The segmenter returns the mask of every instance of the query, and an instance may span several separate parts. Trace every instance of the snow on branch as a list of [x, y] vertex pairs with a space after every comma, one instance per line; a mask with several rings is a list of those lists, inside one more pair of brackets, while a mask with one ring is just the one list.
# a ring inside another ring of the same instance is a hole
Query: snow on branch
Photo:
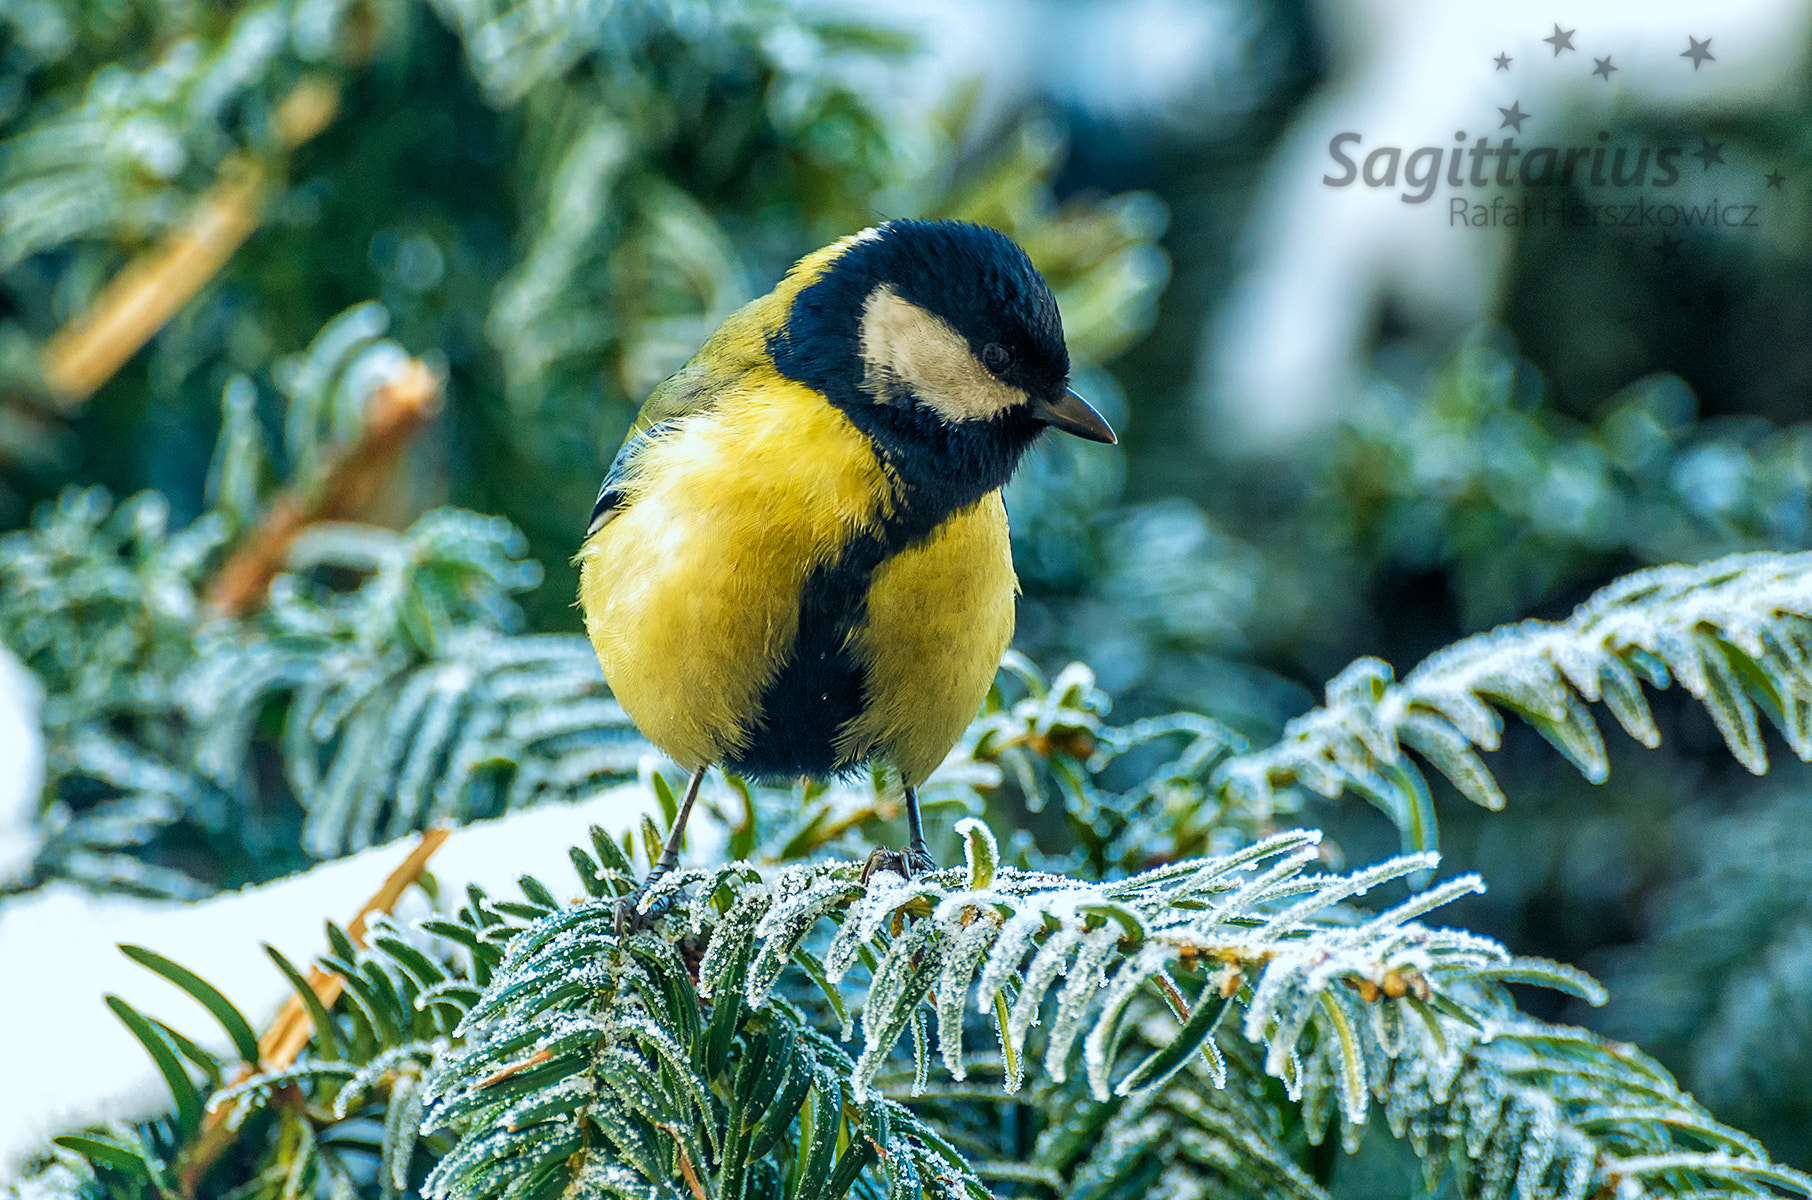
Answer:
[[[1318, 1141], [1335, 1111], [1352, 1145], [1378, 1102], [1398, 1132], [1423, 1139], [1475, 1136], [1499, 1155], [1467, 1169], [1482, 1180], [1579, 1197], [1608, 1182], [1639, 1176], [1680, 1188], [1726, 1182], [1806, 1190], [1812, 1182], [1770, 1163], [1756, 1145], [1715, 1123], [1637, 1053], [1522, 1022], [1516, 1061], [1490, 1037], [1510, 1010], [1497, 985], [1535, 981], [1600, 1001], [1597, 984], [1560, 965], [1512, 958], [1492, 940], [1421, 924], [1423, 914], [1480, 887], [1475, 877], [1456, 878], [1373, 914], [1356, 912], [1348, 901], [1434, 863], [1431, 855], [1404, 855], [1346, 875], [1314, 872], [1319, 834], [1296, 830], [1221, 858], [1181, 862], [1110, 884], [1000, 867], [988, 827], [966, 820], [967, 865], [906, 882], [882, 873], [864, 887], [853, 863], [794, 864], [766, 882], [742, 863], [670, 876], [641, 902], [646, 911], [673, 902], [656, 934], [615, 934], [615, 889], [600, 885], [593, 900], [545, 912], [521, 929], [486, 931], [472, 949], [493, 966], [488, 984], [454, 1031], [456, 1043], [428, 1079], [428, 1126], [460, 1135], [426, 1189], [439, 1200], [555, 1192], [583, 1172], [621, 1171], [653, 1182], [670, 1171], [749, 1170], [736, 1116], [713, 1102], [713, 1080], [741, 1055], [738, 1027], [805, 1045], [803, 1065], [741, 1064], [735, 1103], [778, 1096], [762, 1124], [786, 1123], [808, 1095], [841, 1096], [857, 1115], [890, 1098], [883, 1072], [910, 1031], [914, 1065], [894, 1095], [908, 1103], [928, 1089], [933, 1041], [951, 1080], [966, 1078], [964, 1024], [992, 1024], [1008, 1094], [1017, 1090], [1035, 1053], [1047, 1079], [1061, 1085], [1078, 1060], [1095, 1102], [1126, 1096], [1149, 1121], [1176, 1120], [1190, 1105], [1149, 1106], [1159, 1093], [1208, 1081], [1194, 1106], [1198, 1138], [1223, 1100], [1230, 1065], [1216, 1038], [1256, 1048], [1258, 1069], [1282, 1081]], [[1648, 1091], [1588, 1095], [1592, 1055], [1649, 1079]], [[1547, 1126], [1482, 1101], [1502, 1075], [1517, 1079], [1520, 1102], [1556, 1116]], [[853, 1061], [798, 1020], [811, 1007], [857, 1042]], [[1157, 1003], [1173, 1014], [1169, 1035], [1153, 1041], [1130, 1016]], [[927, 1146], [917, 1134], [899, 1143], [922, 1168]], [[1276, 1156], [1248, 1137], [1240, 1154]]]
[[1601, 700], [1624, 730], [1650, 748], [1661, 740], [1642, 686], [1660, 689], [1676, 681], [1708, 709], [1734, 756], [1755, 774], [1768, 768], [1760, 719], [1765, 716], [1799, 758], [1812, 762], [1812, 554], [1753, 553], [1730, 556], [1696, 566], [1669, 566], [1638, 572], [1602, 589], [1564, 622], [1522, 621], [1461, 641], [1433, 655], [1397, 684], [1387, 663], [1358, 659], [1327, 685], [1325, 705], [1292, 721], [1276, 745], [1226, 758], [1215, 770], [1210, 785], [1234, 807], [1263, 815], [1280, 807], [1278, 792], [1297, 785], [1328, 797], [1356, 791], [1392, 817], [1416, 845], [1431, 845], [1434, 819], [1426, 779], [1404, 750], [1412, 750], [1474, 802], [1496, 810], [1505, 796], [1476, 752], [1499, 747], [1505, 710], [1531, 725], [1594, 783], [1609, 774], [1604, 741], [1588, 705]]
[[[381, 1178], [435, 1200], [645, 1194], [682, 1181], [691, 1194], [841, 1195], [864, 1174], [890, 1194], [987, 1200], [989, 1182], [1034, 1182], [1059, 1169], [1085, 1179], [1143, 1152], [1158, 1166], [1152, 1186], [1322, 1199], [1323, 1193], [1271, 1130], [1277, 1080], [1313, 1143], [1337, 1122], [1346, 1148], [1357, 1148], [1375, 1110], [1419, 1155], [1432, 1189], [1448, 1176], [1468, 1195], [1632, 1196], [1812, 1194], [1812, 1178], [1771, 1162], [1756, 1141], [1719, 1123], [1638, 1050], [1518, 1015], [1501, 985], [1534, 982], [1599, 1002], [1598, 985], [1562, 965], [1513, 957], [1491, 939], [1423, 924], [1425, 914], [1480, 887], [1467, 875], [1369, 911], [1353, 901], [1435, 863], [1432, 854], [1403, 855], [1348, 874], [1316, 871], [1319, 834], [1294, 830], [1218, 858], [1186, 860], [1107, 884], [1002, 866], [991, 830], [967, 820], [965, 865], [905, 881], [883, 872], [864, 885], [855, 862], [797, 863], [768, 876], [741, 862], [671, 874], [639, 900], [652, 927], [620, 936], [616, 908], [638, 876], [619, 840], [599, 830], [568, 855], [588, 898], [567, 904], [531, 875], [512, 901], [468, 885], [451, 912], [404, 926], [377, 918], [363, 947], [334, 927], [321, 965], [346, 985], [334, 1006], [312, 1005], [310, 1043], [295, 1063], [225, 1083], [228, 1060], [140, 1017], [134, 1027], [172, 1087], [176, 1110], [152, 1145], [139, 1127], [118, 1125], [56, 1139], [99, 1169], [169, 1188], [209, 1129], [241, 1130], [242, 1152], [271, 1178], [350, 1169], [324, 1131], [349, 1119], [365, 1123]], [[1042, 1063], [1029, 1104], [1105, 1123], [1077, 1141], [1060, 1122], [1040, 1137], [1036, 1171], [998, 1162], [937, 1107], [950, 1097], [1013, 1104], [1032, 1060]], [[34, 1195], [91, 1195], [71, 1158], [34, 1177]], [[179, 971], [165, 971], [231, 1029], [220, 995]], [[999, 1055], [970, 1055], [965, 1033], [990, 1030]], [[300, 1121], [314, 1131], [298, 1138], [254, 1134]], [[176, 1053], [207, 1067], [213, 1083], [196, 1084]], [[298, 994], [314, 995], [296, 967], [278, 959]], [[1003, 1081], [964, 1084], [971, 1072]]]

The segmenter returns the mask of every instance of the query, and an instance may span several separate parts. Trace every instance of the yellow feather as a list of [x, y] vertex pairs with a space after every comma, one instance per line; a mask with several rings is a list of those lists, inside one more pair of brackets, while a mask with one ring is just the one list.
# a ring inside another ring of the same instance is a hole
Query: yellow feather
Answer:
[[1006, 511], [998, 491], [985, 496], [975, 507], [950, 517], [926, 542], [893, 556], [877, 570], [867, 597], [867, 619], [854, 638], [856, 652], [867, 668], [866, 708], [838, 740], [839, 757], [858, 760], [873, 752], [894, 762], [907, 786], [918, 786], [939, 764], [979, 709], [1013, 633], [1017, 582], [1011, 558]]
[[772, 371], [767, 342], [773, 331], [782, 326], [797, 294], [816, 279], [852, 242], [866, 235], [857, 234], [807, 255], [796, 263], [773, 291], [744, 305], [724, 321], [684, 367], [653, 390], [632, 426], [630, 437], [656, 424], [720, 403], [727, 389], [746, 372]]
[[645, 735], [681, 766], [691, 769], [720, 760], [745, 742], [762, 693], [794, 639], [801, 588], [812, 569], [836, 556], [852, 535], [874, 528], [891, 496], [886, 474], [867, 439], [819, 394], [769, 369], [748, 372], [720, 395], [714, 409], [683, 418], [644, 449], [625, 483], [623, 510], [589, 539], [581, 552], [581, 601], [587, 628], [613, 692]]

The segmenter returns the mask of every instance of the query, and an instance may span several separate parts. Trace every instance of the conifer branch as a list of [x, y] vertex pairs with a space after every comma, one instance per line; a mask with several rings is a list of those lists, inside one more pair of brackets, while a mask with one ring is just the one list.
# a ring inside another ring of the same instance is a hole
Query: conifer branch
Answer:
[[[1325, 1194], [1278, 1137], [1267, 1077], [1280, 1082], [1311, 1143], [1324, 1141], [1337, 1118], [1345, 1148], [1357, 1149], [1375, 1106], [1421, 1159], [1428, 1188], [1450, 1179], [1465, 1196], [1812, 1196], [1812, 1177], [1770, 1161], [1756, 1141], [1717, 1122], [1639, 1051], [1515, 1014], [1500, 985], [1537, 982], [1601, 1001], [1596, 983], [1561, 965], [1511, 957], [1490, 939], [1421, 925], [1419, 917], [1478, 885], [1464, 876], [1379, 911], [1359, 912], [1349, 901], [1432, 862], [1413, 855], [1344, 875], [1310, 873], [1316, 834], [1291, 832], [1226, 856], [1178, 863], [1108, 885], [1004, 868], [986, 826], [966, 823], [967, 865], [905, 882], [883, 874], [864, 886], [855, 863], [795, 864], [767, 881], [745, 863], [685, 873], [650, 890], [642, 907], [663, 909], [656, 930], [617, 935], [615, 908], [634, 876], [621, 847], [601, 830], [571, 856], [592, 898], [567, 906], [527, 876], [515, 901], [469, 889], [455, 918], [427, 919], [413, 935], [378, 917], [363, 948], [335, 927], [322, 963], [346, 983], [331, 1013], [292, 970], [291, 981], [314, 1014], [315, 1055], [218, 1089], [206, 1104], [237, 1129], [271, 1105], [311, 1130], [356, 1116], [383, 1128], [379, 1170], [399, 1190], [425, 1168], [428, 1200], [645, 1194], [691, 1177], [706, 1194], [840, 1195], [863, 1175], [890, 1194], [987, 1200], [989, 1180], [1037, 1187], [1058, 1178], [1109, 1196], [1140, 1195], [1154, 1180], [1216, 1192], [1322, 1200]], [[1037, 1038], [1043, 1067], [1029, 1110], [1048, 1123], [1025, 1170], [987, 1159], [947, 1106], [983, 1102], [967, 1071], [1002, 1069], [965, 1056], [961, 1039], [971, 1022], [993, 1022], [1008, 1064]], [[165, 1168], [124, 1133], [58, 1139], [100, 1166], [157, 1184]], [[262, 1152], [271, 1178], [339, 1167], [318, 1135], [272, 1139]], [[831, 1034], [843, 994], [854, 999], [841, 1038], [863, 1029], [854, 1059]], [[953, 1089], [932, 1086], [932, 1025]], [[911, 1030], [910, 1059], [893, 1048]]]
[[1601, 701], [1629, 736], [1651, 748], [1661, 741], [1642, 687], [1666, 688], [1674, 680], [1707, 708], [1731, 752], [1757, 775], [1768, 768], [1760, 721], [1764, 715], [1799, 759], [1812, 762], [1812, 553], [1731, 555], [1705, 564], [1654, 568], [1633, 574], [1601, 590], [1564, 622], [1524, 621], [1461, 641], [1432, 656], [1397, 684], [1387, 663], [1358, 659], [1327, 685], [1326, 704], [1290, 722], [1278, 743], [1261, 750], [1231, 755], [1214, 768], [1210, 787], [1256, 822], [1282, 807], [1286, 789], [1301, 786], [1328, 798], [1353, 790], [1391, 816], [1414, 847], [1433, 845], [1435, 817], [1426, 780], [1406, 751], [1413, 751], [1472, 801], [1492, 810], [1504, 806], [1504, 794], [1476, 752], [1499, 748], [1505, 710], [1531, 725], [1594, 783], [1603, 782], [1610, 768], [1602, 736], [1587, 705]]
[[[442, 824], [423, 831], [412, 851], [346, 925], [345, 932], [355, 945], [364, 945], [368, 923], [376, 916], [389, 914], [407, 889], [419, 880], [429, 861], [445, 841], [451, 830]], [[298, 996], [289, 998], [260, 1038], [259, 1064], [267, 1072], [287, 1069], [314, 1033], [306, 1003]], [[308, 982], [322, 1006], [332, 1006], [345, 986], [340, 975], [317, 968], [311, 968]]]
[[373, 391], [367, 406], [365, 423], [357, 440], [330, 459], [320, 480], [312, 486], [283, 493], [274, 499], [258, 527], [222, 566], [209, 589], [207, 603], [212, 612], [239, 617], [261, 604], [270, 584], [285, 566], [291, 547], [307, 526], [348, 517], [372, 500], [414, 434], [440, 410], [441, 382], [432, 370], [416, 358], [400, 363], [393, 377]]

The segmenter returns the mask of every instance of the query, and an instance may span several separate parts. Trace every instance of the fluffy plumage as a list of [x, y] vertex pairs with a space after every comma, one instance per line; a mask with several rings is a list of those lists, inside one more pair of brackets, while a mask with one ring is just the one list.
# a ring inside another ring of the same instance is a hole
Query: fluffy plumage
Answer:
[[929, 776], [978, 709], [1012, 633], [1015, 584], [1000, 488], [1046, 424], [1111, 441], [1106, 424], [1066, 388], [1069, 365], [1054, 298], [1021, 250], [998, 232], [957, 222], [888, 222], [803, 258], [774, 291], [731, 316], [688, 365], [653, 392], [605, 480], [580, 557], [585, 623], [613, 691], [648, 739], [693, 771], [712, 764], [757, 777], [834, 774], [878, 758], [896, 766], [908, 788]]

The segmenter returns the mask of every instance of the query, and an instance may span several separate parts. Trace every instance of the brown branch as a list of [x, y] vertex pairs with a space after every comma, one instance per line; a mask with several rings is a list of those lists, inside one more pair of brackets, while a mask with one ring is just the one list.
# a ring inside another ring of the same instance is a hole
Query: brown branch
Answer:
[[[244, 1065], [231, 1084], [241, 1083], [258, 1071], [275, 1072], [288, 1068], [315, 1032], [302, 997], [293, 995], [288, 998], [259, 1040], [259, 1063]], [[389, 913], [407, 889], [419, 880], [428, 862], [448, 837], [449, 828], [440, 825], [424, 831], [413, 850], [344, 928], [356, 946], [364, 943], [368, 920], [378, 913]], [[209, 1110], [194, 1143], [184, 1155], [179, 1178], [181, 1195], [193, 1196], [203, 1177], [236, 1136], [237, 1127], [227, 1124], [225, 1108]], [[324, 1008], [331, 1008], [345, 987], [341, 976], [314, 966], [306, 980]]]
[[668, 1133], [674, 1138], [678, 1164], [685, 1181], [696, 1200], [708, 1200], [696, 1172], [689, 1159], [679, 1130], [668, 1123], [657, 1123], [657, 1127]]
[[365, 424], [357, 441], [332, 458], [318, 485], [305, 491], [289, 490], [276, 497], [256, 530], [251, 533], [218, 572], [209, 590], [208, 606], [221, 615], [241, 616], [261, 606], [271, 582], [282, 569], [295, 540], [310, 524], [347, 518], [369, 502], [387, 477], [413, 434], [439, 411], [441, 384], [435, 373], [419, 360], [409, 359], [391, 379], [376, 389], [368, 403]]
[[[56, 402], [67, 411], [80, 405], [106, 382], [212, 279], [256, 228], [268, 179], [265, 170], [249, 157], [237, 153], [223, 162], [216, 184], [205, 193], [187, 223], [167, 235], [160, 244], [127, 264], [98, 294], [87, 311], [71, 321], [46, 343], [42, 372]], [[282, 149], [290, 150], [318, 134], [335, 116], [339, 102], [337, 86], [319, 77], [302, 80], [278, 106], [272, 118]]]
[[[445, 827], [435, 827], [424, 831], [412, 852], [346, 926], [345, 932], [355, 945], [363, 945], [369, 917], [381, 913], [389, 913], [405, 891], [420, 878], [428, 861], [445, 841], [450, 831]], [[278, 1071], [288, 1067], [313, 1034], [312, 1024], [303, 1001], [299, 996], [291, 996], [260, 1039], [260, 1060], [264, 1071]], [[310, 970], [309, 982], [324, 1007], [331, 1007], [343, 990], [344, 982], [338, 975], [316, 967]]]

